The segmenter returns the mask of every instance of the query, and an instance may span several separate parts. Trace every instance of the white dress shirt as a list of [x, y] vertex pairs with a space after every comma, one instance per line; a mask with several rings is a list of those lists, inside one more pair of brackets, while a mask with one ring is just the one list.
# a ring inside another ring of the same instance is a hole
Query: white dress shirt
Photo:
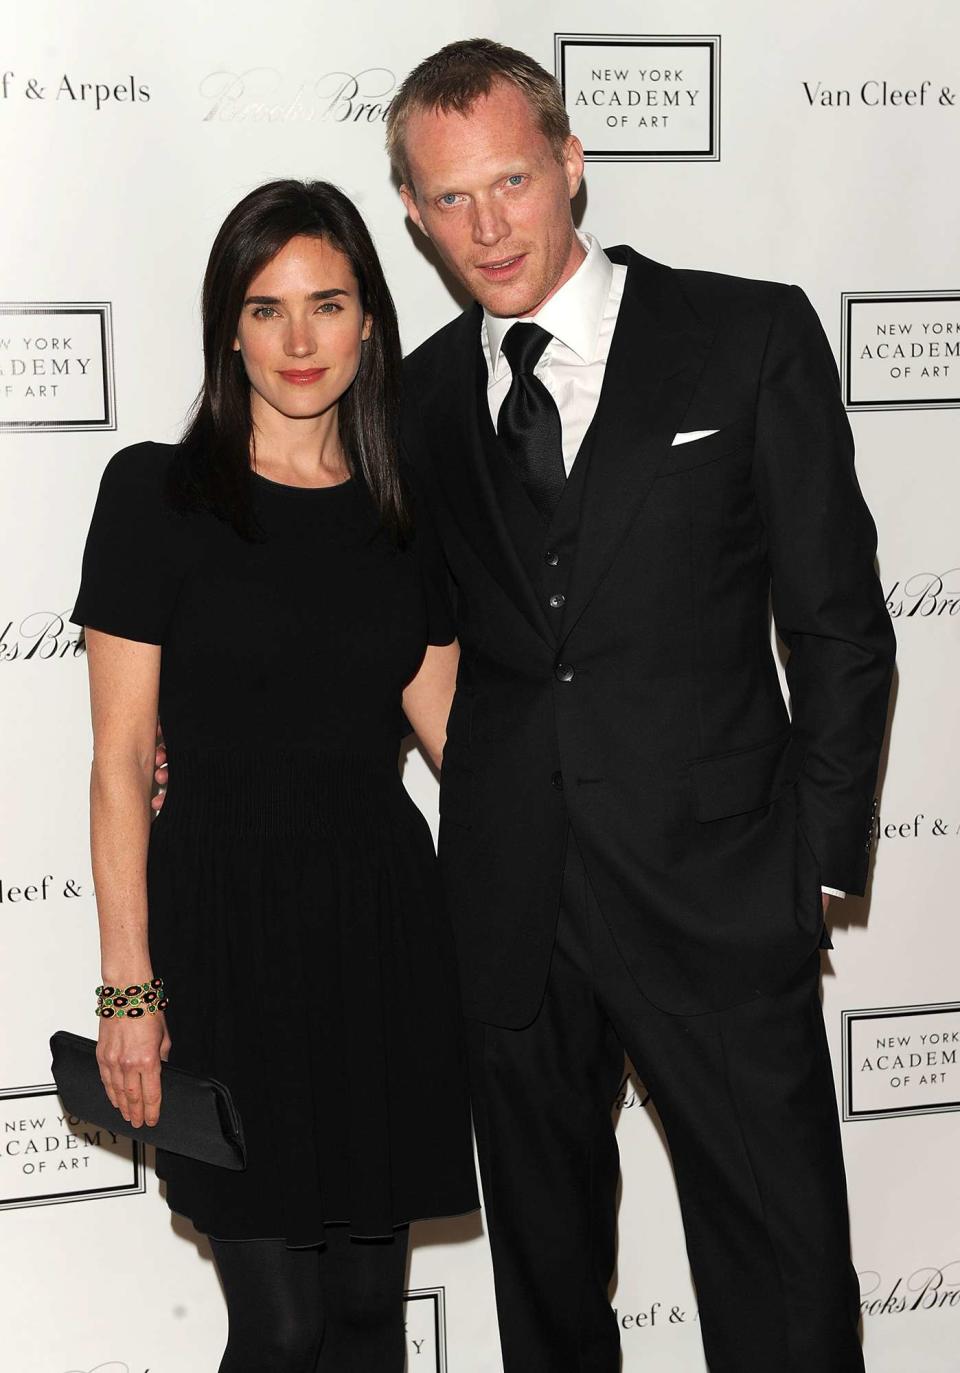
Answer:
[[[595, 239], [587, 235], [577, 234], [587, 254], [572, 277], [550, 298], [537, 314], [534, 321], [553, 336], [533, 372], [553, 397], [560, 415], [564, 464], [568, 477], [581, 444], [596, 411], [626, 277], [626, 266], [612, 263]], [[488, 403], [495, 428], [512, 379], [512, 371], [502, 351], [503, 339], [517, 319], [493, 316], [484, 310], [481, 338], [488, 374]]]
[[[611, 262], [593, 236], [577, 233], [587, 255], [574, 273], [537, 313], [534, 321], [553, 336], [533, 371], [554, 399], [560, 416], [563, 460], [568, 477], [582, 442], [597, 409], [607, 360], [624, 290], [627, 267]], [[494, 428], [512, 381], [510, 365], [502, 350], [504, 338], [514, 323], [531, 316], [504, 318], [483, 311], [481, 342], [488, 373], [487, 396]], [[846, 892], [823, 886], [823, 893], [843, 899]]]

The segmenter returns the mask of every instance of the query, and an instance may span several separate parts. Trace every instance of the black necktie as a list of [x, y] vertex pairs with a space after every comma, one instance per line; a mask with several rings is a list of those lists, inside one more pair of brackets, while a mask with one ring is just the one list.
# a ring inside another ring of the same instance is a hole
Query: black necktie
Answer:
[[533, 503], [548, 520], [551, 516], [562, 492], [566, 477], [562, 451], [561, 424], [557, 406], [542, 382], [533, 375], [533, 370], [553, 336], [538, 325], [531, 323], [514, 323], [506, 334], [501, 347], [513, 373], [510, 388], [500, 410], [497, 427], [499, 440], [512, 461]]

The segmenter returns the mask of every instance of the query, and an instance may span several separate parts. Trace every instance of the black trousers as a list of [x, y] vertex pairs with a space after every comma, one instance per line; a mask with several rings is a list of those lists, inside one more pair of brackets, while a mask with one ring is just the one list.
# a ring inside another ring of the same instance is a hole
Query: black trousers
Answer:
[[534, 1022], [518, 1031], [474, 1022], [469, 1025], [471, 1087], [488, 1230], [492, 1249], [505, 1373], [613, 1373], [620, 1368], [618, 1327], [607, 1294], [615, 1262], [618, 1153], [611, 1115], [626, 1050], [651, 1094], [668, 1137], [710, 1373], [862, 1373], [864, 1366], [857, 1332], [859, 1292], [850, 1259], [846, 1189], [834, 1086], [819, 998], [819, 955], [815, 952], [777, 992], [724, 1012], [674, 1017], [655, 1008], [636, 986], [603, 919], [571, 835], [556, 940], [544, 1001]]

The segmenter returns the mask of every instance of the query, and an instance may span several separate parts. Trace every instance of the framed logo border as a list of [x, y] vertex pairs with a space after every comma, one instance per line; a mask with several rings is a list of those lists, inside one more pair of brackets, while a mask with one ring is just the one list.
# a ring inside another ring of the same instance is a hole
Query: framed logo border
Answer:
[[928, 1106], [883, 1108], [872, 1110], [855, 1111], [853, 1107], [853, 1082], [850, 1069], [853, 1049], [852, 1028], [855, 1021], [935, 1013], [939, 1011], [960, 1011], [960, 1002], [942, 1002], [916, 1005], [843, 1010], [841, 1014], [842, 1054], [842, 1118], [844, 1122], [862, 1121], [945, 1113], [960, 1110], [960, 1097], [954, 1102]]
[[905, 401], [851, 400], [852, 380], [852, 359], [850, 347], [853, 307], [857, 303], [870, 301], [891, 304], [901, 301], [914, 302], [928, 300], [939, 301], [960, 300], [960, 289], [942, 291], [933, 290], [917, 291], [854, 291], [841, 293], [841, 370], [843, 403], [849, 413], [893, 410], [928, 410], [960, 408], [960, 395], [953, 399], [943, 401], [927, 400]]
[[592, 162], [625, 163], [634, 162], [720, 162], [720, 56], [721, 38], [719, 34], [687, 35], [648, 34], [639, 35], [568, 33], [554, 32], [555, 73], [566, 105], [565, 50], [569, 46], [586, 46], [592, 44], [632, 47], [656, 47], [668, 44], [693, 47], [708, 47], [710, 54], [710, 94], [709, 101], [710, 131], [709, 149], [705, 152], [670, 151], [655, 153], [623, 153], [584, 149], [585, 161]]
[[[83, 1189], [72, 1192], [51, 1193], [29, 1198], [0, 1198], [0, 1211], [23, 1209], [31, 1207], [100, 1199], [116, 1196], [127, 1196], [146, 1193], [144, 1146], [138, 1141], [132, 1140], [133, 1181], [129, 1184], [101, 1188]], [[58, 1097], [56, 1084], [39, 1084], [25, 1087], [0, 1089], [0, 1100], [22, 1099], [45, 1096]]]
[[411, 1289], [404, 1294], [404, 1305], [411, 1300], [431, 1299], [434, 1307], [433, 1315], [437, 1350], [437, 1360], [436, 1373], [448, 1373], [447, 1353], [445, 1296], [445, 1288], [442, 1286]]
[[116, 419], [112, 308], [112, 302], [22, 302], [0, 302], [0, 315], [46, 314], [55, 316], [96, 314], [100, 316], [100, 338], [104, 419], [90, 420], [72, 419], [60, 420], [0, 421], [0, 432], [16, 434], [54, 432], [88, 432], [115, 431], [117, 427]]

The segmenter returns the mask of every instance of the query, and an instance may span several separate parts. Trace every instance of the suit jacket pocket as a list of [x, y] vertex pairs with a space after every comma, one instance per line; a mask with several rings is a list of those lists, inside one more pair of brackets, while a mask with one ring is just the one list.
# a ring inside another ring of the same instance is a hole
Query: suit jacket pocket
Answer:
[[700, 759], [690, 765], [696, 820], [705, 822], [737, 815], [766, 807], [799, 778], [805, 750], [788, 732], [771, 740], [744, 750], [735, 751]]
[[[667, 476], [711, 463], [745, 447], [752, 437], [752, 423], [748, 420], [739, 420], [725, 426], [707, 437], [672, 446], [660, 473], [661, 476]], [[690, 425], [691, 430], [697, 426]]]

